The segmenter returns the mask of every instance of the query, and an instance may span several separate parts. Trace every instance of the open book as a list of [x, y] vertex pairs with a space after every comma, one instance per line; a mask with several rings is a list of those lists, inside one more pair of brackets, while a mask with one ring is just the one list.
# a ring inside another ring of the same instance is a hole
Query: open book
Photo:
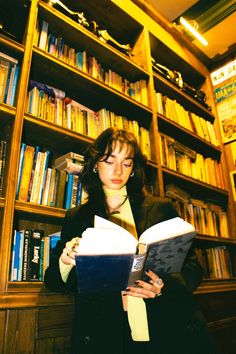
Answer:
[[136, 280], [141, 279], [147, 279], [145, 276], [145, 270], [150, 269], [156, 273], [163, 272], [173, 273], [174, 272], [180, 272], [185, 258], [196, 232], [193, 226], [179, 217], [173, 218], [156, 224], [144, 231], [138, 240], [130, 233], [119, 225], [95, 215], [94, 227], [85, 230], [80, 241], [78, 253], [76, 257], [76, 267], [78, 283], [78, 291], [82, 293], [87, 292], [125, 290], [127, 286], [134, 285]]

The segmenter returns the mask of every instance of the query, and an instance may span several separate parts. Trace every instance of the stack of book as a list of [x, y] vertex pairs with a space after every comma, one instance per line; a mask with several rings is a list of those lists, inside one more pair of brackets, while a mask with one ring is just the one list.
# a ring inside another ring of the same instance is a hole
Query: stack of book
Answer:
[[49, 160], [51, 153], [49, 150], [44, 152], [40, 151], [39, 146], [33, 147], [22, 142], [21, 148], [16, 195], [16, 199], [20, 201], [33, 203], [48, 206], [68, 209], [77, 205], [80, 204], [82, 190], [78, 175], [83, 166], [83, 156], [71, 152], [55, 159], [55, 165], [53, 168], [49, 167]]

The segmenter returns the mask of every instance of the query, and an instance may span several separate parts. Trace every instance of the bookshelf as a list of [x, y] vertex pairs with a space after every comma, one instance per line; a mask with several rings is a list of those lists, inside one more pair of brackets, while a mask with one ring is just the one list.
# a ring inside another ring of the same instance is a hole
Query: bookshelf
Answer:
[[[107, 29], [112, 36], [123, 43], [131, 43], [132, 55], [128, 56], [110, 44], [103, 42], [93, 33], [70, 18], [58, 8], [49, 6], [47, 1], [10, 0], [6, 3], [1, 1], [0, 6], [8, 13], [12, 13], [15, 21], [4, 19], [7, 24], [5, 32], [0, 33], [0, 51], [19, 60], [20, 71], [14, 107], [0, 102], [0, 140], [4, 138], [7, 143], [7, 155], [4, 176], [3, 194], [0, 198], [0, 269], [0, 296], [1, 300], [0, 327], [6, 339], [0, 336], [0, 352], [14, 352], [13, 348], [15, 339], [10, 334], [13, 328], [19, 330], [19, 341], [16, 346], [23, 352], [43, 352], [56, 352], [63, 342], [64, 353], [68, 352], [71, 321], [73, 316], [73, 296], [48, 293], [41, 282], [10, 282], [9, 277], [14, 229], [35, 228], [43, 229], [46, 235], [59, 230], [66, 210], [47, 206], [16, 200], [17, 175], [21, 143], [34, 146], [39, 145], [42, 151], [51, 150], [50, 167], [55, 158], [70, 151], [82, 153], [92, 141], [91, 137], [33, 115], [26, 111], [29, 79], [40, 82], [64, 91], [68, 97], [96, 112], [104, 108], [119, 115], [125, 116], [129, 121], [134, 120], [142, 127], [149, 130], [152, 150], [147, 170], [147, 178], [156, 194], [165, 195], [167, 185], [172, 184], [182, 189], [194, 199], [209, 200], [227, 212], [229, 231], [229, 237], [225, 238], [200, 233], [196, 239], [196, 247], [202, 248], [224, 246], [229, 249], [234, 275], [229, 279], [205, 279], [196, 292], [196, 298], [203, 309], [213, 333], [222, 338], [236, 327], [236, 315], [233, 305], [233, 295], [236, 291], [235, 232], [235, 212], [228, 180], [224, 153], [219, 136], [219, 128], [211, 96], [211, 88], [208, 71], [195, 55], [182, 45], [181, 39], [171, 32], [165, 23], [156, 22], [131, 1], [122, 2], [117, 0], [96, 2], [89, 0], [84, 1], [79, 11], [84, 11], [86, 18], [93, 19], [103, 28]], [[145, 80], [147, 99], [145, 103], [102, 81], [51, 53], [38, 47], [41, 21], [45, 21], [50, 25], [48, 30], [60, 35], [71, 48], [86, 51], [87, 55], [96, 58], [103, 67], [115, 72], [130, 82]], [[160, 144], [161, 134], [165, 134], [191, 148], [198, 153], [221, 162], [226, 177], [224, 186], [213, 185], [191, 177], [165, 166], [161, 163]], [[160, 92], [183, 106], [185, 110], [193, 113], [214, 125], [220, 144], [216, 145], [159, 113], [156, 100], [156, 92]], [[151, 57], [168, 68], [180, 71], [187, 83], [198, 89], [203, 88], [207, 95], [207, 103], [212, 106], [212, 112], [152, 69]], [[68, 0], [64, 2], [73, 9], [74, 2]], [[25, 343], [25, 327], [30, 340]], [[218, 312], [218, 319], [213, 315]], [[211, 300], [211, 306], [206, 306]]]

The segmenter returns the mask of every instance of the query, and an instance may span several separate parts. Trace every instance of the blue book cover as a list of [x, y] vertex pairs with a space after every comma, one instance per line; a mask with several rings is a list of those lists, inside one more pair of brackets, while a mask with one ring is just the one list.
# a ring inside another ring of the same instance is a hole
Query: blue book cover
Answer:
[[126, 254], [124, 255], [81, 255], [76, 257], [76, 267], [78, 283], [78, 293], [84, 293], [109, 292], [125, 290], [128, 285], [129, 278], [131, 271], [133, 263], [133, 254]]
[[24, 156], [26, 147], [26, 145], [27, 144], [23, 143], [21, 144], [20, 157], [18, 172], [18, 178], [16, 192], [16, 199], [18, 199], [19, 194], [19, 190], [21, 181], [22, 173], [22, 169], [24, 160]]
[[69, 174], [68, 172], [67, 178], [67, 182], [65, 198], [65, 209], [69, 209], [71, 206], [72, 195], [72, 191], [74, 176], [73, 174]]

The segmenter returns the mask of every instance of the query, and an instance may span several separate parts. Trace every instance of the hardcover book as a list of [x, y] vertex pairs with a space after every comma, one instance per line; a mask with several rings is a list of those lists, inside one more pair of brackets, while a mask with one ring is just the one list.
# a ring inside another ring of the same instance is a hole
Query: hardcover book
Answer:
[[140, 279], [147, 280], [145, 270], [149, 269], [157, 273], [164, 272], [171, 273], [180, 272], [187, 253], [196, 234], [195, 228], [190, 224], [179, 217], [173, 218], [154, 225], [144, 231], [138, 240], [130, 233], [119, 225], [95, 215], [95, 221], [94, 228], [89, 228], [85, 230], [80, 241], [78, 253], [76, 257], [76, 266], [78, 285], [78, 289], [79, 293], [110, 291], [120, 291], [125, 290], [127, 286], [134, 285], [136, 280]]

